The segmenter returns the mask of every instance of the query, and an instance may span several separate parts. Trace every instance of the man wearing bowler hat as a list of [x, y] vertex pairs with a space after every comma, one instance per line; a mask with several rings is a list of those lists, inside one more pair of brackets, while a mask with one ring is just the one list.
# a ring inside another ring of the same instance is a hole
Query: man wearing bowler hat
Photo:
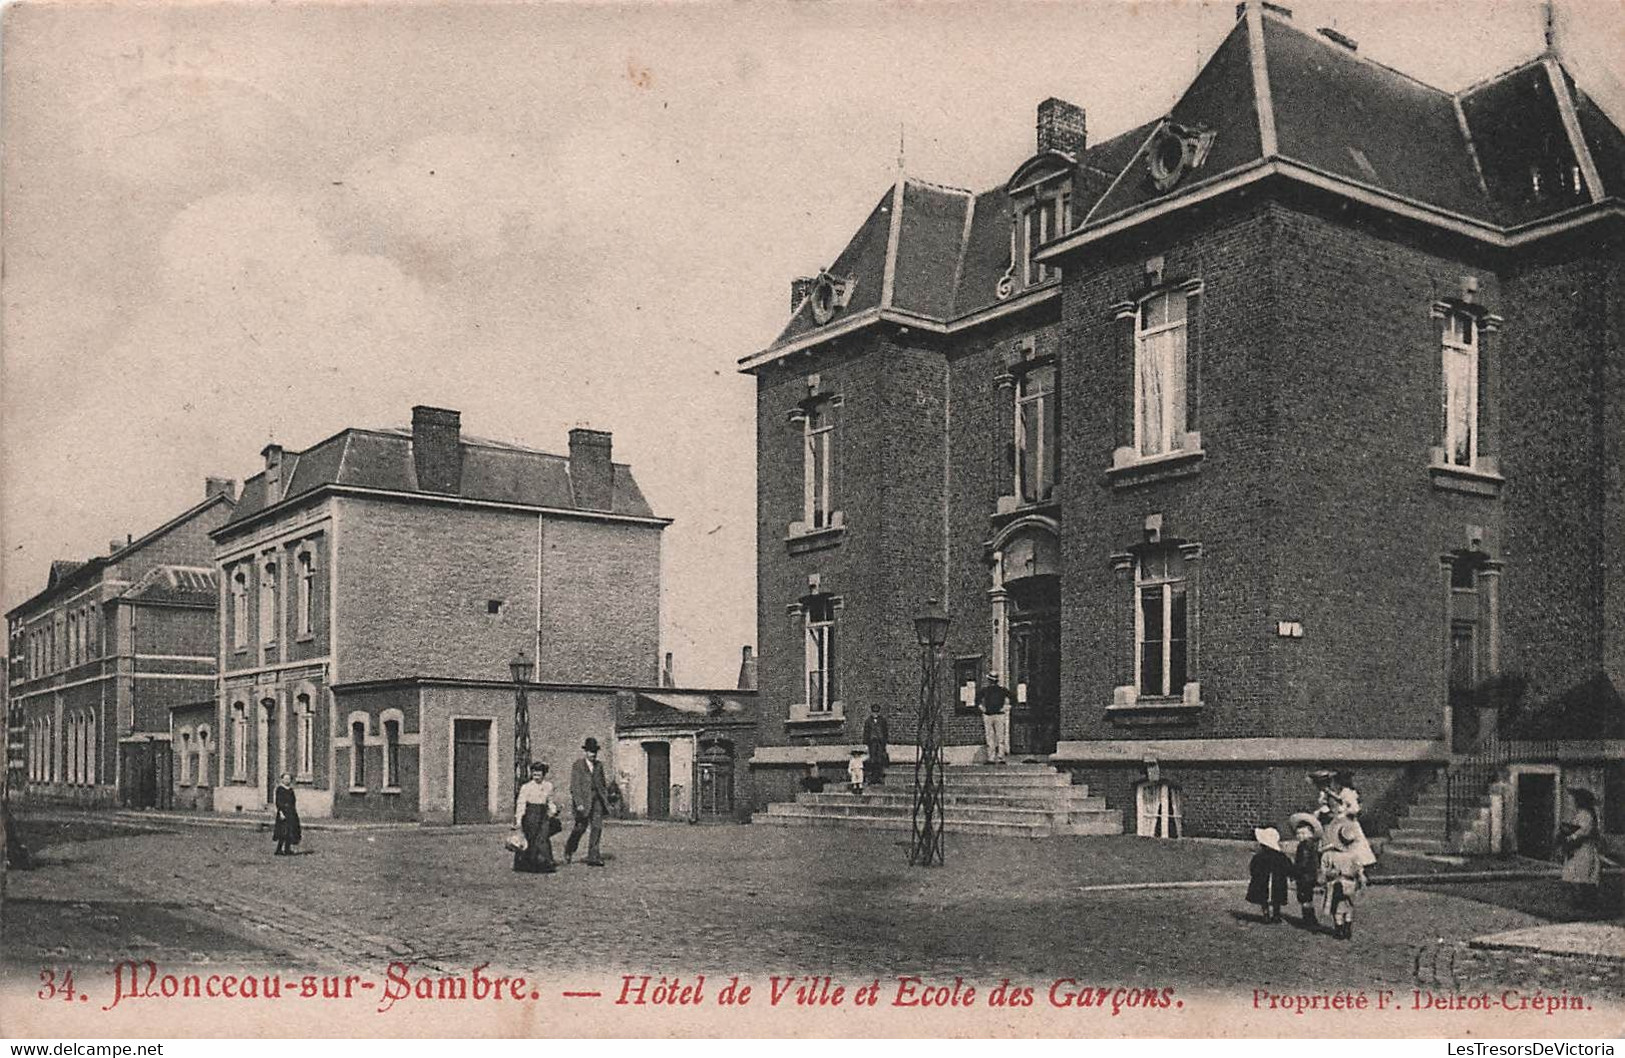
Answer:
[[593, 866], [605, 866], [600, 854], [600, 841], [604, 819], [613, 796], [606, 778], [604, 766], [598, 759], [599, 744], [595, 738], [587, 737], [582, 746], [583, 754], [572, 765], [570, 789], [574, 812], [574, 825], [564, 847], [566, 864], [571, 861], [584, 833], [589, 835], [586, 864]]

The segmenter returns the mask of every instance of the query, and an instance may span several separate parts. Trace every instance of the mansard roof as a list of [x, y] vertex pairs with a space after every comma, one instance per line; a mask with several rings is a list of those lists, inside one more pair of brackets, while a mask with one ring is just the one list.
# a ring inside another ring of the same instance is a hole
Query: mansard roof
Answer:
[[[1539, 234], [1539, 225], [1575, 214], [1619, 211], [1625, 191], [1625, 134], [1578, 88], [1555, 54], [1545, 54], [1459, 92], [1444, 91], [1361, 55], [1353, 42], [1331, 31], [1311, 32], [1294, 24], [1287, 10], [1254, 0], [1167, 114], [1082, 151], [1073, 174], [1071, 231], [1050, 242], [1040, 257], [1054, 258], [1105, 235], [1260, 178], [1286, 177], [1500, 246]], [[1050, 150], [1023, 161], [1006, 184], [977, 193], [898, 176], [828, 271], [853, 283], [850, 301], [819, 325], [805, 300], [770, 347], [741, 360], [745, 371], [840, 333], [883, 319], [944, 332], [975, 324], [1001, 304], [1013, 310], [1049, 295], [1044, 285], [1001, 302], [994, 291], [1011, 266], [1012, 190], [1067, 155]], [[1147, 157], [1166, 130], [1204, 141], [1206, 154], [1168, 187], [1156, 187]]]
[[[379, 429], [349, 428], [301, 452], [287, 451], [282, 455], [282, 474], [285, 484], [280, 496], [271, 496], [264, 470], [246, 480], [234, 515], [215, 533], [217, 537], [274, 507], [334, 486], [443, 499], [448, 495], [419, 486], [410, 427]], [[509, 443], [461, 434], [462, 466], [458, 498], [528, 507], [650, 519], [657, 519], [627, 465], [613, 464], [612, 500], [609, 512], [593, 511], [576, 501], [567, 457]]]

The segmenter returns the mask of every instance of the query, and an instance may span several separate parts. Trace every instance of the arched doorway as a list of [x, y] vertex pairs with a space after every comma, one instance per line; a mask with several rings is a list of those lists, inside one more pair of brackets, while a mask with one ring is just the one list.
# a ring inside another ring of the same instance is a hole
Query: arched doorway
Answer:
[[1011, 523], [991, 546], [993, 631], [990, 671], [998, 671], [1000, 682], [1016, 696], [1011, 714], [1010, 751], [1017, 756], [1047, 756], [1055, 751], [1059, 735], [1060, 658], [1060, 579], [1056, 524], [1048, 518], [1034, 517]]

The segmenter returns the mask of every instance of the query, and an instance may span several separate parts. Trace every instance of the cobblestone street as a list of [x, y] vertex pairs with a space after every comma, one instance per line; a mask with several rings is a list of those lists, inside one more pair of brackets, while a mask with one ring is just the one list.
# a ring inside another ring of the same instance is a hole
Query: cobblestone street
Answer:
[[562, 973], [905, 974], [1046, 982], [1055, 977], [1228, 989], [1315, 987], [1566, 990], [1605, 1002], [1625, 1000], [1625, 964], [1467, 948], [1473, 936], [1537, 924], [1543, 919], [1482, 900], [1473, 884], [1368, 889], [1360, 904], [1357, 935], [1349, 944], [1287, 924], [1268, 926], [1249, 920], [1240, 885], [1147, 889], [1138, 884], [1242, 878], [1250, 851], [1240, 843], [1093, 838], [1028, 841], [956, 838], [941, 870], [910, 869], [895, 835], [769, 828], [612, 825], [606, 832], [607, 868], [572, 865], [549, 877], [513, 874], [497, 828], [308, 831], [304, 855], [273, 859], [268, 836], [245, 828], [178, 826], [146, 833], [106, 828], [85, 839], [45, 844], [40, 869], [10, 876], [4, 948], [13, 973], [51, 961], [108, 962], [125, 957], [351, 967], [405, 958], [429, 968], [459, 969], [479, 964]]

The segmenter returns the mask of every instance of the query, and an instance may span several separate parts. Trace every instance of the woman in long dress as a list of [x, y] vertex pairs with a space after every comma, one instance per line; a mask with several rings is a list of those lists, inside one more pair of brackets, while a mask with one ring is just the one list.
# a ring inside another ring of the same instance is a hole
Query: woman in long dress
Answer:
[[1562, 846], [1564, 857], [1561, 879], [1569, 889], [1574, 907], [1579, 911], [1590, 912], [1597, 906], [1601, 876], [1598, 828], [1595, 797], [1588, 789], [1572, 788], [1567, 792], [1575, 807], [1563, 831]]
[[296, 804], [296, 797], [291, 774], [283, 773], [274, 792], [275, 816], [273, 835], [276, 844], [275, 855], [294, 855], [293, 846], [298, 845], [302, 839], [301, 826]]
[[522, 830], [527, 847], [514, 853], [513, 867], [515, 871], [534, 873], [553, 873], [556, 869], [551, 846], [552, 822], [560, 810], [553, 800], [554, 785], [545, 778], [549, 768], [544, 762], [533, 762], [530, 768], [530, 780], [521, 787], [516, 801], [515, 814], [515, 827]]

